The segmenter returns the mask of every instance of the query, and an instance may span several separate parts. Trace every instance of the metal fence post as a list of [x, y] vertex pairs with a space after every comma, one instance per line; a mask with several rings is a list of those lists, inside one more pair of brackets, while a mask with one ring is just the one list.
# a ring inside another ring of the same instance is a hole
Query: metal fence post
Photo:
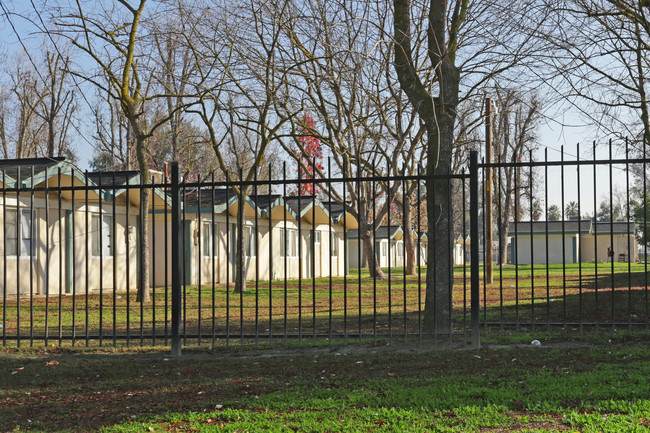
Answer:
[[471, 241], [470, 246], [470, 257], [471, 261], [470, 276], [471, 298], [471, 324], [472, 346], [476, 348], [480, 347], [479, 308], [479, 287], [480, 283], [479, 274], [479, 217], [478, 213], [479, 205], [478, 201], [479, 197], [478, 180], [478, 151], [471, 151], [469, 171], [470, 177], [470, 237]]
[[171, 271], [172, 306], [171, 317], [171, 356], [181, 356], [181, 350], [180, 328], [181, 324], [181, 288], [182, 270], [180, 243], [181, 218], [179, 176], [179, 167], [178, 162], [171, 162], [171, 210], [172, 214], [171, 223], [171, 248], [172, 252]]

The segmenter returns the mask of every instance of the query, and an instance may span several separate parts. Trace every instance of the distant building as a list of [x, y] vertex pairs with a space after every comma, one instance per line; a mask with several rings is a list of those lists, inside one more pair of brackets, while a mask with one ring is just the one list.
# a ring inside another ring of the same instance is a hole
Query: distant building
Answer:
[[514, 222], [510, 224], [509, 233], [511, 240], [510, 262], [516, 264], [568, 264], [581, 262], [630, 261], [638, 261], [638, 246], [635, 233], [635, 224], [624, 222], [599, 222], [595, 223], [590, 220], [578, 221], [534, 221]]

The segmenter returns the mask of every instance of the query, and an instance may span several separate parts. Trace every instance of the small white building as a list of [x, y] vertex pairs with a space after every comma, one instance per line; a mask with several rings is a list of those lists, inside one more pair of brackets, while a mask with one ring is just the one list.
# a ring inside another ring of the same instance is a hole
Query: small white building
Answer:
[[624, 222], [602, 222], [594, 223], [589, 219], [579, 221], [529, 221], [510, 223], [509, 234], [511, 241], [510, 262], [516, 264], [571, 264], [581, 262], [603, 262], [608, 261], [608, 251], [615, 261], [638, 261], [638, 247], [635, 235], [635, 224]]

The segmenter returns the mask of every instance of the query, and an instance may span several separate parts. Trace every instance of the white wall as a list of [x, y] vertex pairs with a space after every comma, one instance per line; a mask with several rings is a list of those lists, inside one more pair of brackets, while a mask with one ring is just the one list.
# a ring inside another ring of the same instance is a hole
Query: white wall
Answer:
[[[534, 234], [531, 241], [531, 235], [520, 235], [516, 237], [512, 237], [516, 250], [516, 264], [547, 264], [546, 235]], [[548, 234], [548, 264], [577, 263], [578, 257], [578, 251], [580, 247], [579, 239], [577, 234], [565, 234], [564, 239], [564, 262], [563, 255], [562, 234]], [[532, 261], [531, 258], [531, 242], [532, 244]]]

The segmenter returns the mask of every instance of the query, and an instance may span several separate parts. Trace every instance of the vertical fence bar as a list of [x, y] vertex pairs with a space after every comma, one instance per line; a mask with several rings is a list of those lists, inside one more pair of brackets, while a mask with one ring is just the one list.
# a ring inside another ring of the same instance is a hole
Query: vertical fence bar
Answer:
[[3, 231], [2, 236], [3, 244], [3, 301], [2, 310], [3, 314], [2, 319], [2, 330], [3, 346], [7, 346], [7, 246], [7, 219], [6, 172], [4, 169], [2, 172], [3, 183], [2, 188], [2, 201], [3, 205], [2, 209], [3, 217]]
[[[421, 241], [423, 234], [421, 226], [421, 167], [418, 163], [417, 174], [417, 228], [419, 235], [418, 234], [417, 268], [417, 275], [418, 287], [417, 292], [418, 300], [417, 304], [418, 308], [418, 343], [421, 344], [422, 340], [422, 293], [421, 274], [422, 260]], [[464, 195], [465, 191], [464, 178], [463, 180], [463, 207], [464, 205]], [[427, 251], [428, 249], [428, 243], [429, 239], [427, 234]], [[464, 217], [464, 211], [463, 213], [463, 219]]]
[[[529, 170], [529, 201], [530, 231], [531, 235], [530, 242], [531, 263], [530, 267], [531, 293], [531, 330], [533, 334], [536, 330], [535, 315], [535, 308], [534, 263], [534, 247], [533, 224], [534, 217], [533, 192], [533, 166], [531, 163]], [[529, 152], [529, 161], [533, 162], [533, 154], [531, 149]]]
[[[462, 253], [463, 275], [463, 340], [466, 344], [467, 334], [467, 292], [466, 251], [466, 241], [467, 237], [466, 224], [466, 198], [467, 200], [466, 181], [463, 175], [462, 184], [462, 210], [463, 214], [462, 225]], [[465, 169], [463, 169], [462, 174], [465, 175]]]
[[[498, 210], [497, 215], [499, 238], [499, 313], [500, 331], [502, 335], [504, 330], [503, 315], [503, 266], [507, 261], [508, 246], [506, 236], [506, 246], [502, 243], [504, 227], [506, 225], [506, 232], [507, 232], [509, 221], [505, 221], [502, 212], [502, 176], [501, 171], [503, 163], [503, 156], [500, 152], [498, 156], [499, 165], [497, 169], [497, 188], [496, 192], [498, 195]], [[505, 252], [506, 254], [506, 259], [501, 255]]]
[[596, 143], [594, 140], [592, 149], [593, 151], [593, 186], [594, 220], [593, 224], [594, 232], [594, 258], [595, 256], [594, 265], [594, 291], [595, 313], [595, 325], [596, 335], [599, 331], [599, 317], [598, 313], [599, 309], [598, 307], [599, 295], [598, 268], [598, 225], [596, 220], [597, 206], [597, 180], [596, 147]]
[[[348, 320], [347, 310], [348, 304], [348, 298], [347, 277], [349, 270], [349, 244], [347, 218], [346, 186], [347, 182], [345, 180], [345, 172], [343, 173], [342, 194], [343, 201], [342, 205], [343, 217], [343, 227], [344, 243], [343, 258], [344, 262], [343, 281], [344, 311], [343, 313], [344, 317], [344, 339], [346, 345], [348, 341], [348, 328], [347, 324]], [[328, 156], [328, 173], [331, 177], [330, 159]], [[361, 339], [361, 335], [359, 333], [359, 339]], [[330, 201], [332, 199], [330, 193]], [[331, 182], [330, 185], [330, 192], [331, 190]]]
[[[243, 289], [246, 279], [244, 272], [244, 268], [243, 259], [245, 255], [244, 247], [246, 247], [245, 243], [244, 222], [244, 214], [245, 204], [243, 200], [244, 187], [243, 180], [243, 170], [240, 166], [239, 171], [239, 193], [237, 196], [237, 217], [235, 243], [236, 275], [235, 282], [236, 280], [235, 290], [239, 292], [239, 306], [240, 334], [240, 345], [244, 345], [244, 306]], [[241, 242], [242, 247], [241, 255], [239, 247]]]
[[[84, 216], [85, 222], [85, 248], [84, 252], [85, 264], [85, 336], [85, 345], [89, 347], [89, 288], [90, 284], [89, 269], [89, 257], [92, 253], [92, 248], [90, 247], [91, 239], [90, 235], [89, 212], [89, 189], [86, 187], [84, 201], [85, 209]], [[84, 184], [89, 185], [88, 173], [87, 169], [84, 173]], [[47, 282], [47, 276], [46, 278], [46, 284]]]
[[615, 263], [614, 265], [615, 258], [614, 247], [613, 206], [613, 162], [612, 164], [613, 155], [612, 140], [610, 139], [608, 144], [609, 150], [609, 215], [610, 249], [610, 261], [611, 275], [610, 273], [611, 281], [611, 310], [612, 332], [613, 334], [616, 328], [615, 305], [616, 296], [615, 285]]
[[472, 150], [470, 153], [470, 239], [472, 239], [471, 246], [471, 310], [472, 346], [477, 349], [480, 345], [480, 339], [479, 316], [480, 312], [479, 295], [480, 280], [479, 277], [479, 251], [478, 246], [479, 231], [478, 222], [479, 216], [478, 199], [479, 195], [478, 176], [478, 153]]
[[302, 210], [301, 195], [302, 183], [300, 183], [301, 173], [300, 161], [297, 164], [297, 181], [296, 185], [298, 197], [298, 209], [297, 213], [298, 225], [298, 269], [299, 273], [298, 288], [298, 334], [299, 344], [302, 345], [302, 289], [303, 269], [304, 259], [303, 261], [302, 240]]
[[[406, 238], [403, 239], [402, 246], [402, 252], [403, 298], [403, 326], [404, 342], [406, 343], [408, 338], [407, 315], [407, 269]], [[407, 191], [407, 184], [403, 178], [401, 183], [402, 191], [402, 222], [404, 234], [409, 233], [411, 234], [411, 244], [413, 244], [412, 233], [413, 227], [410, 221], [406, 221], [406, 213], [405, 209], [407, 197], [408, 195], [409, 197], [408, 203], [410, 207], [410, 195]], [[407, 173], [404, 166], [401, 173]], [[406, 230], [408, 224], [409, 230]], [[389, 218], [390, 216], [390, 208], [389, 210]]]
[[519, 179], [520, 179], [518, 166], [513, 166], [514, 188], [514, 225], [514, 237], [512, 241], [513, 245], [513, 261], [515, 268], [515, 309], [516, 331], [519, 332], [519, 256], [519, 238], [518, 234], [519, 228]]
[[[257, 168], [254, 171], [254, 187], [253, 185], [255, 199], [253, 205], [255, 206], [254, 210], [254, 227], [249, 237], [247, 244], [245, 248], [255, 255], [255, 343], [258, 344], [259, 340], [259, 294], [260, 262], [258, 246], [259, 242], [259, 228], [258, 211], [259, 207], [258, 184]], [[254, 249], [251, 251], [251, 242], [254, 242]], [[246, 241], [245, 236], [244, 239]]]
[[[218, 277], [216, 269], [216, 258], [218, 257], [219, 245], [219, 235], [218, 224], [216, 223], [215, 206], [215, 174], [213, 170], [211, 173], [210, 198], [211, 220], [211, 270], [212, 282], [211, 286], [212, 292], [212, 304], [211, 308], [212, 312], [212, 330], [211, 346], [214, 347], [216, 339], [216, 281]], [[226, 206], [226, 213], [227, 211], [227, 204]]]
[[[170, 225], [167, 195], [164, 202], [164, 218], [163, 222], [164, 228], [163, 230], [164, 234], [164, 283], [165, 287], [164, 298], [164, 344], [169, 345], [169, 281], [168, 275], [169, 271], [169, 251], [170, 247], [169, 240], [169, 229]], [[164, 189], [166, 195], [169, 191], [167, 167], [166, 165], [165, 175], [163, 180], [164, 182]], [[128, 226], [128, 222], [129, 206], [127, 206], [127, 228]], [[128, 289], [128, 272], [127, 274], [127, 291]], [[127, 237], [127, 252], [128, 250], [128, 235]]]
[[[62, 215], [61, 211], [62, 206], [61, 185], [61, 167], [57, 167], [57, 187], [60, 189], [57, 192], [57, 216], [58, 252], [58, 260], [59, 264], [58, 269], [58, 343], [61, 347], [63, 338], [63, 293], [62, 289], [63, 277], [63, 263], [62, 259], [63, 255], [62, 240], [63, 239], [62, 232]], [[31, 212], [30, 214], [30, 230], [33, 222]], [[30, 269], [31, 267], [31, 253], [28, 252], [29, 258]], [[33, 184], [33, 178], [29, 182]], [[46, 177], [47, 175], [47, 169], [46, 171]]]
[[[447, 176], [447, 233], [448, 239], [447, 248], [451, 248], [451, 252], [448, 256], [448, 261], [447, 265], [450, 290], [448, 301], [448, 306], [449, 318], [448, 322], [449, 332], [449, 343], [453, 343], [453, 289], [454, 279], [453, 256], [453, 241], [452, 230], [451, 193], [452, 188], [451, 177], [451, 171], [448, 169]], [[492, 250], [490, 244], [490, 255]], [[487, 319], [486, 321], [486, 332], [487, 330]]]
[[648, 317], [648, 239], [647, 235], [648, 231], [648, 200], [647, 179], [648, 178], [646, 168], [646, 147], [649, 145], [644, 140], [643, 145], [643, 224], [643, 234], [644, 232], [643, 241], [643, 285], [645, 320], [645, 334], [648, 335], [648, 331], [650, 331], [650, 321]]
[[[427, 257], [430, 261], [432, 258], [433, 288], [434, 286], [433, 295], [433, 305], [435, 306], [433, 310], [433, 344], [437, 346], [438, 330], [438, 314], [437, 310], [438, 296], [438, 290], [434, 290], [437, 286], [437, 248], [433, 248], [433, 258]], [[432, 179], [431, 185], [433, 190], [431, 194], [433, 204], [437, 203], [436, 198], [436, 179], [431, 174]], [[432, 237], [433, 245], [437, 245], [437, 227], [429, 227], [429, 232], [432, 233]], [[431, 218], [427, 215], [428, 221], [438, 221], [439, 216], [436, 216], [436, 210], [438, 206], [433, 205], [433, 218]], [[427, 265], [427, 276], [426, 283], [428, 286], [428, 281], [429, 268]], [[427, 192], [427, 198], [429, 193]], [[429, 204], [429, 210], [431, 207]]]
[[21, 323], [20, 300], [20, 270], [21, 250], [20, 237], [21, 239], [22, 217], [22, 211], [20, 199], [21, 176], [21, 172], [19, 167], [18, 172], [16, 186], [17, 189], [16, 194], [16, 251], [16, 331], [17, 347], [21, 347]]
[[[149, 287], [145, 287], [144, 283], [145, 281], [145, 269], [144, 256], [148, 257], [149, 263], [151, 263], [151, 253], [146, 251], [149, 245], [148, 239], [145, 237], [147, 217], [148, 207], [149, 204], [148, 201], [142, 201], [140, 207], [141, 221], [139, 233], [140, 241], [139, 245], [142, 252], [141, 257], [142, 257], [140, 266], [139, 279], [140, 300], [139, 304], [140, 316], [140, 347], [144, 346], [144, 310], [145, 298], [144, 294], [149, 290]], [[150, 200], [153, 200], [153, 192], [148, 183], [149, 180], [143, 176], [140, 176], [140, 190], [141, 194], [146, 189], [150, 189], [147, 194]], [[126, 185], [127, 192], [129, 189], [129, 183], [127, 180]], [[113, 189], [113, 201], [115, 198], [115, 189]], [[147, 272], [151, 271], [147, 268]], [[115, 260], [115, 254], [113, 253], [114, 258]]]
[[72, 248], [71, 255], [71, 259], [72, 263], [71, 266], [72, 274], [71, 278], [72, 286], [72, 346], [75, 346], [76, 342], [76, 320], [77, 298], [77, 286], [76, 281], [77, 273], [76, 260], [77, 256], [76, 249], [76, 216], [75, 218], [76, 210], [75, 197], [76, 195], [74, 186], [75, 178], [75, 168], [71, 168], [71, 184], [72, 188], [71, 193], [71, 228], [70, 233], [72, 238], [71, 243]]
[[286, 161], [283, 161], [283, 180], [282, 185], [283, 191], [282, 195], [283, 199], [283, 224], [282, 233], [284, 233], [282, 240], [284, 249], [283, 266], [283, 298], [284, 306], [283, 310], [284, 314], [283, 321], [283, 335], [285, 343], [286, 343], [288, 336], [288, 289], [287, 278], [289, 255], [289, 246], [288, 242], [289, 232], [287, 229], [287, 215], [288, 207], [286, 199], [287, 197]]
[[578, 211], [578, 264], [579, 275], [578, 277], [579, 291], [579, 329], [581, 336], [583, 333], [583, 290], [582, 259], [582, 223], [581, 190], [580, 165], [580, 147], [578, 142], [576, 147], [577, 177], [577, 193], [578, 197], [577, 201]]
[[[230, 345], [230, 290], [231, 266], [230, 264], [232, 259], [231, 254], [231, 241], [230, 210], [229, 211], [230, 204], [230, 185], [226, 185], [226, 190], [226, 229], [226, 304], [226, 345]], [[228, 171], [226, 171], [225, 176], [226, 180], [230, 180]]]
[[203, 220], [202, 213], [202, 208], [203, 204], [202, 199], [202, 193], [199, 174], [197, 176], [197, 185], [196, 189], [197, 199], [197, 240], [196, 238], [198, 256], [197, 261], [197, 321], [198, 319], [197, 328], [197, 342], [200, 347], [202, 343], [202, 267], [203, 257], [207, 252], [203, 251], [202, 244], [204, 233], [202, 233]]
[[[333, 277], [333, 263], [331, 251], [332, 223], [332, 200], [331, 167], [330, 159], [328, 156], [328, 162], [327, 171], [329, 179], [326, 185], [328, 189], [328, 211], [329, 215], [328, 222], [328, 238], [330, 247], [328, 253], [329, 284], [328, 297], [329, 295], [328, 304], [328, 326], [329, 330], [328, 335], [328, 343], [332, 345], [333, 329], [332, 315], [333, 313], [333, 293], [332, 289]], [[321, 246], [325, 243], [321, 237]], [[344, 241], [344, 254], [346, 244]], [[344, 298], [344, 305], [346, 305], [346, 301]], [[343, 210], [345, 207], [343, 204]], [[340, 266], [338, 266], [339, 270]], [[321, 260], [322, 262], [322, 255]]]
[[268, 181], [268, 206], [267, 211], [268, 225], [269, 247], [269, 264], [268, 268], [269, 300], [268, 308], [269, 322], [269, 342], [272, 342], [273, 336], [273, 302], [272, 298], [273, 294], [274, 268], [273, 238], [272, 209], [272, 167], [269, 162], [268, 169], [269, 176]]
[[[186, 264], [192, 260], [187, 257], [192, 253], [188, 250], [187, 246], [192, 244], [191, 233], [190, 234], [191, 225], [187, 224], [187, 210], [185, 205], [187, 201], [187, 182], [183, 181], [181, 189], [180, 202], [184, 204], [181, 207], [180, 238], [181, 242], [179, 246], [182, 252], [181, 262], [182, 272], [181, 284], [182, 290], [182, 324], [183, 344], [187, 344], [187, 296], [186, 298], [188, 280], [191, 276], [191, 269], [186, 269]], [[180, 180], [180, 173], [179, 175], [179, 182]], [[174, 211], [172, 208], [172, 215]], [[173, 264], [172, 266], [172, 273], [173, 271]]]
[[550, 283], [549, 260], [549, 248], [548, 225], [548, 161], [548, 148], [545, 148], [544, 155], [545, 167], [545, 212], [546, 216], [545, 221], [545, 252], [546, 274], [546, 305], [547, 327], [547, 334], [550, 334], [551, 325], [550, 310]]
[[[487, 226], [486, 216], [487, 200], [486, 194], [487, 190], [486, 186], [487, 182], [486, 171], [485, 167], [481, 172], [482, 179], [480, 191], [481, 203], [481, 224], [483, 231], [483, 276], [482, 280], [483, 296], [483, 316], [486, 336], [488, 331], [487, 308], [487, 287], [488, 283], [486, 263], [487, 263], [488, 247], [486, 240]], [[481, 163], [485, 164], [485, 158], [481, 158]], [[477, 237], [477, 241], [481, 242]]]
[[[103, 344], [103, 267], [103, 236], [102, 231], [103, 223], [103, 198], [104, 192], [102, 188], [102, 174], [100, 171], [99, 176], [99, 187], [100, 185], [99, 196], [98, 229], [99, 263], [99, 315], [99, 342], [100, 348]], [[93, 223], [92, 225], [93, 233], [95, 228]]]
[[[358, 330], [359, 342], [362, 343], [362, 293], [361, 289], [362, 285], [361, 275], [362, 261], [361, 227], [361, 225], [358, 225], [357, 234], [357, 263], [358, 267], [357, 269], [358, 273], [357, 278], [358, 310]], [[360, 194], [362, 193], [361, 186], [362, 184], [360, 180], [361, 173], [360, 168], [357, 168], [356, 191]], [[363, 216], [368, 215], [368, 211], [367, 204], [364, 204], [363, 215], [359, 214], [363, 219]], [[367, 230], [368, 224], [366, 221], [365, 227]], [[374, 233], [373, 238], [374, 240]]]
[[[155, 219], [156, 221], [155, 200], [155, 189], [153, 185], [156, 183], [154, 175], [150, 178], [152, 186], [151, 213], [151, 237], [152, 247], [151, 249], [152, 253], [150, 257], [151, 265], [151, 288], [152, 292], [151, 296], [152, 308], [152, 315], [151, 322], [152, 326], [151, 331], [152, 345], [156, 346], [156, 268], [156, 258], [157, 254], [156, 243], [156, 226]], [[127, 252], [126, 260], [128, 261], [128, 250]], [[128, 203], [127, 205], [126, 212], [128, 212]], [[127, 227], [127, 237], [128, 235], [128, 225]]]
[[[371, 185], [372, 195], [372, 220], [373, 238], [371, 251], [372, 257], [367, 259], [369, 271], [372, 275], [373, 279], [373, 333], [374, 343], [377, 342], [377, 294], [377, 268], [381, 269], [381, 260], [377, 259], [376, 242], [377, 232], [376, 207], [376, 184], [374, 178], [376, 170], [375, 162], [373, 159], [372, 166], [371, 176], [372, 175]], [[389, 239], [390, 230], [388, 230], [387, 238]], [[377, 266], [375, 266], [376, 260], [378, 261]], [[371, 273], [371, 265], [373, 269]], [[358, 290], [362, 290], [360, 286]]]
[[[49, 295], [50, 293], [49, 289], [50, 283], [50, 256], [49, 252], [50, 242], [49, 217], [49, 200], [48, 181], [48, 177], [45, 175], [45, 189], [44, 193], [45, 201], [45, 229], [46, 233], [45, 250], [45, 324], [45, 344], [47, 347], [49, 336], [49, 303], [50, 299]], [[20, 182], [18, 181], [15, 186], [19, 189]], [[18, 178], [20, 178], [20, 170], [18, 170]], [[18, 200], [19, 191], [17, 191], [17, 198]]]
[[312, 161], [312, 182], [311, 186], [312, 190], [312, 217], [311, 240], [309, 248], [311, 248], [311, 262], [307, 265], [311, 267], [312, 289], [312, 328], [314, 345], [316, 343], [317, 334], [316, 323], [316, 264], [315, 260], [316, 250], [315, 246], [316, 228], [316, 216], [315, 212], [316, 200], [316, 185], [315, 181], [316, 169], [316, 161], [314, 157]]
[[[387, 236], [387, 251], [388, 265], [387, 274], [388, 312], [388, 332], [389, 344], [392, 339], [392, 290], [391, 281], [392, 277], [391, 272], [392, 265], [391, 261], [392, 257], [391, 250], [392, 250], [391, 245], [392, 240], [391, 237], [391, 218], [390, 211], [391, 195], [390, 172], [390, 165], [387, 161], [387, 189], [386, 187], [387, 195], [385, 206], [388, 206]], [[395, 257], [397, 254], [397, 241], [395, 241], [396, 250]], [[397, 226], [396, 228], [396, 235], [397, 233]], [[374, 172], [372, 176], [375, 176]], [[380, 253], [381, 255], [381, 248]]]
[[181, 281], [183, 270], [181, 260], [179, 236], [181, 228], [180, 199], [179, 176], [179, 167], [178, 162], [172, 162], [171, 167], [171, 246], [172, 252], [171, 275], [172, 300], [171, 317], [172, 322], [171, 327], [171, 352], [172, 356], [181, 356], [181, 351], [180, 331], [181, 321]]
[[113, 277], [113, 288], [112, 292], [113, 298], [113, 328], [112, 333], [113, 341], [113, 345], [115, 348], [117, 339], [116, 337], [117, 327], [117, 307], [116, 303], [117, 299], [117, 254], [116, 241], [117, 237], [116, 224], [116, 174], [114, 170], [112, 173], [112, 211], [111, 224], [112, 236], [109, 236], [109, 249], [112, 247], [113, 252], [112, 257], [113, 267], [112, 265]]
[[627, 137], [625, 140], [625, 149], [626, 161], [625, 165], [626, 181], [626, 231], [625, 231], [627, 242], [627, 259], [628, 267], [627, 271], [628, 293], [628, 334], [632, 334], [632, 296], [631, 273], [631, 265], [632, 261], [630, 239], [630, 227], [631, 223], [630, 216], [630, 189], [629, 166], [629, 143]]
[[34, 207], [34, 167], [31, 165], [30, 172], [30, 201], [29, 212], [31, 221], [30, 228], [30, 241], [29, 262], [30, 284], [30, 347], [33, 347], [34, 333], [34, 264], [36, 253], [34, 246], [34, 241], [39, 238], [33, 235], [38, 232], [35, 230]]
[[[127, 187], [125, 192], [126, 198], [125, 222], [128, 232], [125, 240], [126, 256], [126, 276], [125, 280], [126, 286], [126, 343], [127, 347], [130, 346], [130, 341], [131, 337], [130, 330], [130, 314], [131, 310], [130, 295], [130, 271], [131, 267], [130, 254], [130, 229], [129, 225], [130, 203], [130, 188], [128, 188], [128, 179], [125, 183]], [[136, 247], [136, 257], [139, 257], [138, 253]]]
[[[567, 215], [564, 199], [564, 164], [560, 165], [560, 179], [562, 203], [562, 329], [566, 335], [567, 329], [567, 323], [566, 314], [567, 312], [566, 283], [566, 213]], [[560, 161], [564, 163], [564, 146], [560, 146]]]

